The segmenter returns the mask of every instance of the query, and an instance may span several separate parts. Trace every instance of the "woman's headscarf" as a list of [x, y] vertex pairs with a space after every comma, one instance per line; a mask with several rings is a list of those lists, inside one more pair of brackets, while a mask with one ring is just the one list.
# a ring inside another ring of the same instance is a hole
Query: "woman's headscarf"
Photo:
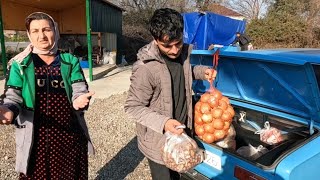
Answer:
[[9, 68], [13, 61], [19, 62], [17, 63], [20, 64], [23, 60], [25, 58], [32, 52], [33, 53], [43, 55], [55, 55], [58, 49], [58, 41], [60, 37], [60, 35], [57, 23], [54, 20], [51, 16], [43, 12], [35, 12], [31, 14], [25, 19], [37, 13], [39, 13], [43, 14], [47, 16], [52, 20], [54, 28], [54, 34], [55, 38], [54, 39], [54, 43], [51, 49], [49, 50], [41, 50], [33, 46], [33, 43], [30, 37], [30, 34], [28, 30], [27, 31], [28, 37], [31, 43], [25, 48], [25, 50], [18, 54], [14, 57], [8, 62], [8, 66]]

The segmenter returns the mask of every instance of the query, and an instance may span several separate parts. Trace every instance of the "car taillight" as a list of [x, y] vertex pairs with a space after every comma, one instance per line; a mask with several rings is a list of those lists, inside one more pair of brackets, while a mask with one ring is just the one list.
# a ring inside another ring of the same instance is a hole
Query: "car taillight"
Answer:
[[237, 166], [235, 167], [234, 176], [240, 180], [267, 180], [255, 174], [240, 167]]

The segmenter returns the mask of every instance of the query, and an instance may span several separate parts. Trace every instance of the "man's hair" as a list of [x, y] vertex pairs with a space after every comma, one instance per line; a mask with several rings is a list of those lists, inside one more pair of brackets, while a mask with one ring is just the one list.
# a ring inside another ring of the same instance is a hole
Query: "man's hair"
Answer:
[[46, 14], [41, 12], [37, 12], [30, 14], [25, 20], [25, 26], [28, 32], [29, 30], [30, 32], [30, 23], [34, 20], [48, 20], [52, 28], [53, 26], [54, 28], [54, 23], [52, 18]]
[[161, 9], [156, 9], [154, 13], [149, 22], [149, 30], [153, 37], [157, 40], [163, 40], [164, 36], [168, 36], [168, 41], [170, 41], [182, 38], [183, 34], [184, 23], [183, 18], [181, 14], [175, 10], [167, 8], [163, 8]]

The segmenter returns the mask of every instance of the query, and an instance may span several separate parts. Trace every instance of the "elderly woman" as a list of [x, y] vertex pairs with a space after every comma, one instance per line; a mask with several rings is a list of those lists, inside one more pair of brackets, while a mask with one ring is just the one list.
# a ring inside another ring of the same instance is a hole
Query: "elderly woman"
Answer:
[[84, 117], [83, 111], [87, 108], [90, 98], [94, 93], [88, 91], [88, 87], [77, 59], [70, 54], [57, 51], [57, 47], [59, 36], [59, 32], [56, 24], [52, 17], [39, 11], [28, 16], [25, 21], [26, 27], [31, 44], [26, 49], [11, 60], [6, 82], [4, 102], [0, 107], [0, 124], [13, 124], [16, 128], [16, 171], [20, 173], [20, 179], [88, 179], [88, 151], [93, 153], [93, 147], [91, 143]]

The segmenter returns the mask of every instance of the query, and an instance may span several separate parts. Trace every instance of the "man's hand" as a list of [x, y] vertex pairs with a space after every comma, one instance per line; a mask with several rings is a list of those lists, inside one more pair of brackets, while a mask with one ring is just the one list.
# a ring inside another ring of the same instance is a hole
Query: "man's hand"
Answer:
[[214, 81], [216, 77], [217, 73], [217, 71], [213, 69], [206, 69], [205, 72], [205, 78], [210, 82]]
[[4, 106], [0, 106], [0, 125], [3, 124], [8, 125], [9, 123], [10, 125], [13, 119], [14, 113], [6, 107]]
[[88, 99], [95, 94], [95, 92], [91, 92], [91, 91], [85, 94], [81, 95], [74, 100], [73, 102], [73, 106], [75, 110], [78, 110], [87, 106], [88, 105], [90, 100]]
[[165, 124], [164, 128], [165, 132], [170, 131], [171, 133], [179, 135], [183, 133], [184, 130], [180, 128], [178, 129], [176, 129], [176, 127], [182, 125], [180, 122], [174, 119], [169, 119]]
[[215, 45], [214, 47], [214, 44], [210, 44], [208, 48], [208, 50], [210, 50], [214, 49]]

